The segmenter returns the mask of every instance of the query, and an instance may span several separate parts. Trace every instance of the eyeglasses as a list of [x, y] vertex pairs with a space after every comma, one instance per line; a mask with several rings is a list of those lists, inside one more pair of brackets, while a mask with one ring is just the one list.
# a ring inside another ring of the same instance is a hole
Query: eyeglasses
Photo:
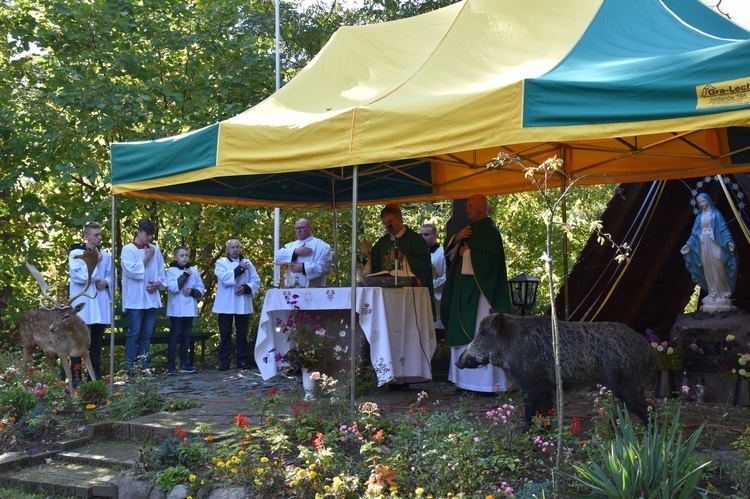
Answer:
[[301, 231], [306, 229], [310, 227], [308, 226], [303, 226], [299, 227], [295, 227], [294, 230], [297, 231]]

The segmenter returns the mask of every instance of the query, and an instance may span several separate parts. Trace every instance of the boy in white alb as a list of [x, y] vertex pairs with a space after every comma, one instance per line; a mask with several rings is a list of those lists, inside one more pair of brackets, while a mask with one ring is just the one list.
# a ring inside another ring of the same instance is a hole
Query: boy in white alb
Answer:
[[155, 225], [149, 219], [140, 219], [134, 242], [123, 247], [120, 257], [123, 274], [122, 279], [122, 309], [127, 312], [128, 324], [128, 331], [126, 339], [126, 364], [128, 375], [133, 375], [134, 364], [137, 356], [141, 358], [141, 368], [148, 374], [149, 362], [150, 340], [153, 333], [157, 311], [162, 305], [159, 291], [166, 288], [166, 279], [163, 256], [158, 247], [151, 243], [155, 230]]
[[[90, 285], [85, 294], [94, 298], [81, 296], [70, 305], [74, 307], [82, 302], [86, 302], [86, 306], [78, 314], [88, 326], [90, 331], [91, 341], [89, 352], [91, 364], [95, 372], [91, 373], [97, 379], [102, 379], [101, 372], [101, 359], [104, 330], [111, 324], [111, 305], [112, 273], [111, 269], [112, 259], [108, 253], [100, 248], [102, 237], [101, 225], [96, 222], [87, 222], [83, 229], [84, 243], [73, 245], [69, 257], [69, 273], [70, 277], [69, 296], [74, 296], [81, 292], [86, 284], [88, 275], [88, 271], [85, 261], [74, 256], [81, 254], [88, 248], [96, 250], [99, 254], [98, 262], [92, 275]], [[82, 381], [81, 368], [81, 357], [75, 357], [71, 359], [74, 383]]]
[[198, 316], [198, 302], [205, 292], [205, 288], [198, 268], [194, 267], [188, 260], [189, 254], [186, 246], [177, 246], [174, 251], [174, 258], [166, 272], [168, 294], [167, 305], [167, 315], [170, 319], [170, 334], [168, 346], [168, 364], [167, 375], [173, 375], [176, 371], [175, 357], [176, 353], [176, 345], [179, 339], [180, 345], [180, 357], [179, 372], [183, 374], [195, 373], [196, 369], [188, 363], [188, 354], [189, 340], [193, 325], [194, 318]]

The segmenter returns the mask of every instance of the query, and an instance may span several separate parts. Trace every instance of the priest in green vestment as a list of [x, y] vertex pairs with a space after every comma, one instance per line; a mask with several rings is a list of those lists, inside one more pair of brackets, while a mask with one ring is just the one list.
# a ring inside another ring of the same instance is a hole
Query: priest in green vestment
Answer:
[[389, 204], [381, 210], [380, 216], [387, 233], [378, 239], [374, 245], [366, 241], [362, 244], [361, 249], [368, 260], [363, 271], [364, 275], [385, 271], [391, 271], [395, 269], [396, 254], [399, 261], [399, 271], [407, 271], [416, 276], [419, 281], [420, 285], [428, 288], [431, 299], [434, 305], [434, 296], [432, 276], [432, 267], [430, 251], [421, 235], [403, 224], [401, 209], [396, 204]]
[[488, 214], [488, 204], [485, 196], [475, 194], [467, 202], [466, 210], [470, 224], [453, 236], [446, 246], [445, 254], [448, 265], [448, 274], [441, 303], [441, 318], [446, 329], [446, 346], [451, 347], [451, 360], [449, 377], [459, 388], [481, 392], [507, 391], [507, 381], [502, 370], [489, 365], [476, 369], [457, 369], [454, 363], [468, 344], [472, 341], [480, 321], [493, 310], [512, 313], [502, 237], [498, 228]]

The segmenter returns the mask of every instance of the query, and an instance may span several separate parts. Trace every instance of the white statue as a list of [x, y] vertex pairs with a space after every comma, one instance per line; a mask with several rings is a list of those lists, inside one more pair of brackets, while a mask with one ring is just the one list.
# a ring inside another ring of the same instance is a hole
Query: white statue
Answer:
[[693, 279], [708, 294], [703, 300], [700, 310], [704, 312], [715, 312], [733, 310], [731, 296], [735, 288], [737, 276], [737, 256], [732, 236], [722, 215], [715, 207], [707, 194], [702, 193], [697, 196], [697, 201], [700, 211], [695, 221], [690, 237], [684, 246], [680, 250], [685, 259], [687, 268], [690, 272]]

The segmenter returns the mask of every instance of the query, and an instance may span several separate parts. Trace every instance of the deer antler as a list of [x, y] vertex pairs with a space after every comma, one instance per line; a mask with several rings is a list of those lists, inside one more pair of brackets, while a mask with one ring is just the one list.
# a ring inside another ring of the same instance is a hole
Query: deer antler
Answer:
[[91, 299], [95, 298], [96, 291], [92, 297], [86, 294], [86, 293], [91, 283], [91, 278], [98, 262], [99, 252], [87, 247], [82, 254], [75, 255], [75, 258], [83, 260], [85, 262], [87, 269], [87, 281], [83, 290], [74, 296], [69, 298], [68, 305], [72, 304], [73, 301], [81, 296], [84, 296]]
[[[37, 282], [42, 292], [42, 297], [38, 299], [42, 308], [49, 310], [55, 308], [59, 308], [60, 306], [57, 301], [48, 294], [48, 291], [55, 286], [54, 284], [50, 286], [46, 284], [44, 276], [40, 273], [36, 267], [25, 260], [19, 262], [26, 266], [26, 267]], [[50, 302], [54, 305], [50, 307], [45, 305], [45, 300]]]
[[[87, 269], [87, 283], [83, 290], [74, 296], [70, 298], [65, 306], [61, 305], [48, 293], [55, 285], [47, 285], [44, 277], [35, 266], [24, 260], [20, 262], [26, 267], [37, 282], [42, 292], [42, 297], [38, 298], [41, 307], [48, 310], [64, 308], [70, 305], [73, 301], [81, 296], [85, 296], [91, 299], [95, 298], [96, 292], [93, 297], [86, 294], [91, 282], [91, 278], [98, 262], [98, 252], [87, 248], [83, 254], [74, 256], [85, 261]], [[51, 302], [52, 306], [45, 305], [45, 302]]]

